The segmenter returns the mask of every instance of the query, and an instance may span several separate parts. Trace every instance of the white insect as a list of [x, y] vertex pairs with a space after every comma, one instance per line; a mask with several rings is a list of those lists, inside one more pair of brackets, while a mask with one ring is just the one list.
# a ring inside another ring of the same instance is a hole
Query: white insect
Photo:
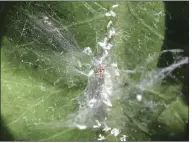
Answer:
[[108, 27], [109, 29], [112, 24], [112, 21], [110, 20], [107, 25], [107, 29]]
[[98, 139], [96, 140], [105, 140], [106, 138], [100, 134]]
[[111, 28], [110, 32], [109, 30], [109, 36], [108, 36], [110, 40], [114, 35], [115, 37], [116, 32], [114, 28]]
[[97, 101], [97, 100], [93, 98], [93, 99], [90, 100], [88, 104], [90, 108], [94, 108], [93, 107]]
[[88, 77], [92, 76], [94, 72], [92, 69], [88, 74]]
[[113, 128], [111, 131], [111, 135], [114, 135], [115, 137], [119, 135], [120, 134], [120, 130], [116, 128]]
[[112, 129], [105, 124], [105, 129], [104, 127], [103, 131], [107, 131], [106, 132]]
[[109, 50], [114, 46], [112, 44], [103, 42], [98, 42], [99, 46], [100, 46], [105, 50]]
[[97, 120], [96, 121], [97, 125], [93, 125], [93, 128], [97, 128], [101, 127], [101, 123]]
[[44, 20], [48, 20], [49, 18], [46, 16], [43, 17]]
[[142, 95], [138, 94], [136, 97], [138, 101], [141, 101], [142, 99]]
[[111, 15], [111, 16], [116, 17], [116, 13], [112, 11], [110, 11]]
[[91, 55], [92, 53], [92, 51], [90, 47], [84, 47], [86, 48], [82, 51], [88, 55]]
[[81, 130], [83, 130], [87, 128], [85, 125], [81, 125], [77, 124], [76, 126]]
[[124, 135], [120, 138], [120, 141], [126, 141], [126, 137], [128, 136]]
[[112, 8], [116, 8], [120, 5], [116, 4], [112, 6]]
[[116, 13], [112, 11], [108, 11], [110, 12], [105, 13], [105, 16], [110, 17], [110, 16], [115, 17], [116, 17]]

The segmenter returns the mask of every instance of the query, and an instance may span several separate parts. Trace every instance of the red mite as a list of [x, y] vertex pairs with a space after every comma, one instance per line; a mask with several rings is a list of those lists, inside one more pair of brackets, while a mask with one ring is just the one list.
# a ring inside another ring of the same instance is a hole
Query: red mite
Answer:
[[104, 67], [100, 66], [98, 70], [98, 71], [101, 75], [104, 71]]

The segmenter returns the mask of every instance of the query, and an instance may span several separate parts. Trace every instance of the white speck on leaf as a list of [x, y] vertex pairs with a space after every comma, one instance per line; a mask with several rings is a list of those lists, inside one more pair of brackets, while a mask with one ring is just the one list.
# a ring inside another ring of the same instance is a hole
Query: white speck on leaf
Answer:
[[112, 24], [112, 21], [110, 20], [107, 25], [107, 29], [108, 27], [109, 29]]
[[75, 125], [81, 130], [83, 130], [87, 128], [85, 125], [77, 125], [79, 124]]
[[107, 43], [107, 47], [106, 45], [105, 49], [110, 50], [113, 46], [113, 45], [109, 43], [108, 45]]
[[115, 36], [116, 32], [114, 28], [112, 28], [109, 32], [109, 39], [113, 37], [111, 36]]
[[120, 141], [126, 141], [126, 137], [128, 136], [124, 135], [120, 138]]
[[112, 11], [110, 11], [111, 15], [111, 16], [115, 17], [116, 15], [116, 13]]
[[105, 16], [110, 17], [108, 16], [116, 17], [116, 16], [115, 12], [111, 11], [106, 13], [105, 12]]
[[43, 17], [44, 20], [48, 20], [48, 17], [46, 16]]
[[99, 133], [99, 138], [96, 140], [105, 140], [106, 138], [100, 134]]
[[97, 125], [93, 125], [93, 128], [99, 128], [99, 126]]
[[100, 128], [101, 124], [97, 119], [96, 121], [97, 124]]
[[105, 50], [109, 50], [114, 46], [112, 44], [108, 43], [107, 44], [104, 40], [104, 42], [98, 42], [99, 46], [100, 46]]
[[92, 69], [88, 74], [89, 77], [93, 75], [94, 71]]
[[112, 6], [112, 8], [116, 8], [120, 5], [116, 4]]
[[138, 101], [141, 101], [142, 99], [142, 95], [138, 94], [136, 97]]
[[104, 129], [102, 130], [105, 131], [106, 131], [106, 132], [112, 129], [106, 125]]
[[94, 98], [90, 100], [89, 103], [89, 107], [91, 107], [91, 109], [96, 102], [96, 98], [95, 100]]
[[90, 47], [84, 47], [86, 48], [82, 51], [88, 55], [91, 55], [92, 53], [92, 51]]
[[105, 55], [107, 56], [108, 55], [108, 51], [106, 49], [105, 51]]
[[111, 13], [107, 12], [106, 14], [105, 12], [105, 16], [109, 17], [110, 15], [111, 17]]
[[114, 135], [115, 137], [119, 135], [120, 131], [119, 129], [115, 128], [114, 127], [111, 131], [111, 135]]
[[48, 26], [49, 25], [53, 24], [51, 22], [47, 22]]
[[104, 47], [108, 44], [104, 42], [99, 42], [99, 44], [98, 42], [99, 46]]

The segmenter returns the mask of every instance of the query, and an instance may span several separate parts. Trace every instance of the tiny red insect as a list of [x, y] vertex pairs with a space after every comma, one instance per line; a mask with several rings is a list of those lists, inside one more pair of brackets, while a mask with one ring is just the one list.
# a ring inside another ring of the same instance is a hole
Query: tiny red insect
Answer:
[[100, 66], [98, 70], [99, 73], [103, 73], [104, 71], [104, 67]]

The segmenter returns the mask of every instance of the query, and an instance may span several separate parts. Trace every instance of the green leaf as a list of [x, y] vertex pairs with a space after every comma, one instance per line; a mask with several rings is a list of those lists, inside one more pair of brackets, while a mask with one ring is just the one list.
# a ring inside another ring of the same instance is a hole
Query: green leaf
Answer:
[[[86, 63], [81, 68], [87, 72], [92, 59], [88, 56], [83, 57], [77, 53], [86, 47], [90, 47], [95, 55], [99, 52], [97, 43], [103, 40], [106, 35], [107, 27], [110, 18], [104, 15], [114, 3], [112, 2], [59, 2], [27, 2], [18, 8], [10, 15], [12, 23], [3, 41], [1, 56], [1, 77], [2, 89], [1, 94], [2, 110], [1, 114], [6, 126], [13, 135], [15, 140], [32, 141], [96, 141], [101, 131], [93, 129], [80, 130], [72, 126], [72, 120], [69, 116], [76, 113], [79, 108], [77, 97], [81, 96], [87, 85], [87, 78], [80, 74], [78, 75], [74, 73], [73, 65], [76, 66], [78, 62]], [[112, 124], [120, 128], [122, 133], [128, 135], [127, 141], [149, 141], [158, 130], [151, 126], [155, 122], [161, 123], [173, 130], [184, 130], [185, 123], [188, 119], [188, 108], [179, 101], [176, 100], [180, 92], [180, 85], [172, 86], [173, 85], [161, 86], [159, 83], [142, 90], [144, 99], [141, 103], [136, 100], [136, 95], [142, 91], [135, 86], [146, 78], [144, 74], [156, 69], [156, 65], [163, 40], [164, 30], [164, 11], [163, 2], [119, 2], [119, 7], [114, 10], [117, 15], [117, 20], [115, 24], [117, 31], [117, 35], [114, 41], [115, 48], [111, 51], [112, 55], [117, 58], [119, 70], [131, 70], [135, 69], [143, 71], [131, 76], [121, 73], [122, 83], [127, 83], [129, 87], [123, 86], [116, 90], [117, 95], [121, 96], [121, 100], [114, 101], [112, 111], [109, 117]], [[41, 20], [47, 16], [52, 20], [51, 29]], [[120, 136], [116, 137], [109, 136], [106, 140], [113, 141], [119, 141]], [[73, 49], [74, 53], [69, 51]], [[81, 69], [78, 66], [74, 68]]]

